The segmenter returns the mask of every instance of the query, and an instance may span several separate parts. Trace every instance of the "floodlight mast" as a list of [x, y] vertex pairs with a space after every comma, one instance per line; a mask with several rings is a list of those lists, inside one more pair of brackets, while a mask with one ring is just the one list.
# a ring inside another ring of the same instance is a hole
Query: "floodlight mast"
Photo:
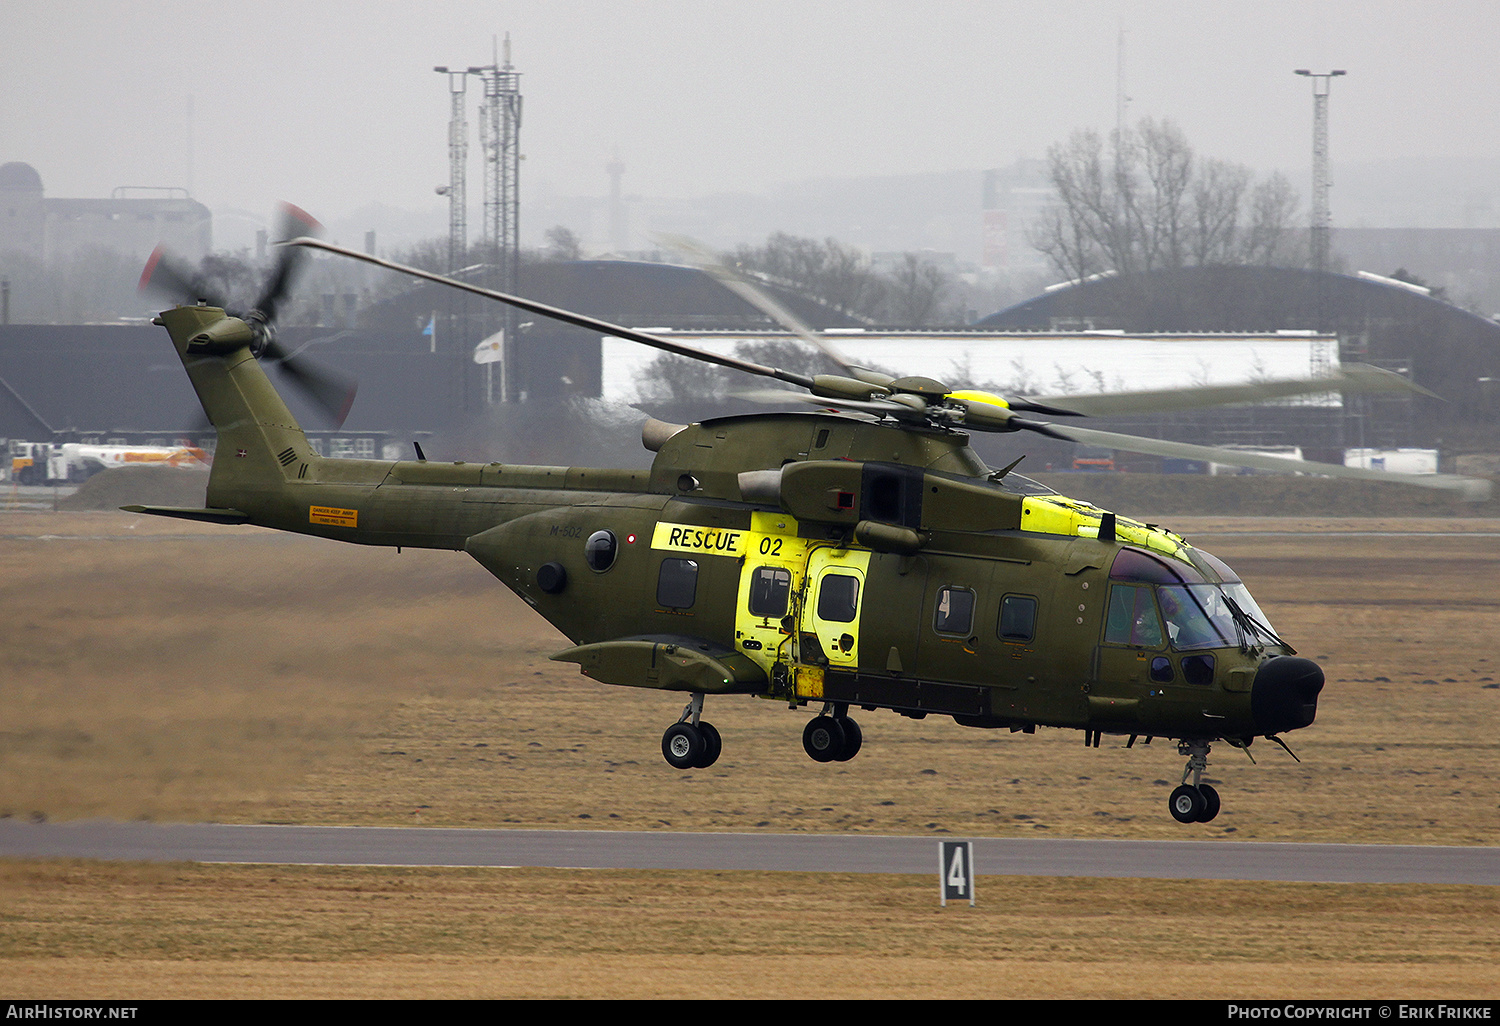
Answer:
[[[520, 74], [511, 63], [509, 33], [505, 34], [503, 49], [497, 47], [490, 65], [467, 67], [467, 73], [480, 78], [484, 91], [480, 114], [480, 137], [485, 155], [485, 243], [489, 250], [488, 260], [494, 269], [490, 279], [492, 287], [508, 293], [518, 292], [519, 248], [519, 131], [521, 123], [522, 101], [519, 85]], [[499, 312], [500, 328], [503, 332], [500, 401], [513, 402], [521, 398], [514, 362], [516, 317], [509, 307]]]
[[447, 75], [450, 92], [451, 110], [449, 130], [450, 180], [448, 185], [437, 189], [438, 194], [447, 196], [450, 208], [450, 222], [448, 268], [450, 274], [460, 268], [467, 249], [466, 196], [467, 128], [465, 106], [467, 74], [464, 70], [451, 70], [445, 66], [436, 66], [434, 72]]
[[1329, 203], [1328, 130], [1328, 100], [1332, 78], [1346, 75], [1346, 70], [1334, 70], [1324, 73], [1315, 73], [1308, 69], [1296, 69], [1295, 74], [1311, 79], [1313, 87], [1314, 114], [1312, 186], [1313, 203], [1310, 240], [1313, 269], [1320, 273], [1326, 271], [1329, 265], [1331, 218]]

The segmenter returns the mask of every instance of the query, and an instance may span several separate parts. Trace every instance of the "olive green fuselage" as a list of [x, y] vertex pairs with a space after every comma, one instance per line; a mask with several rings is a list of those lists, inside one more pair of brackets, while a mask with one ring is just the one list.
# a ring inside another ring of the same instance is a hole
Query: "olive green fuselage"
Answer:
[[[147, 512], [246, 523], [359, 544], [465, 550], [575, 643], [560, 656], [607, 683], [692, 692], [757, 694], [790, 702], [893, 709], [908, 716], [947, 715], [971, 725], [1029, 730], [1038, 725], [1177, 738], [1242, 738], [1306, 724], [1269, 720], [1252, 706], [1252, 684], [1262, 663], [1291, 651], [1268, 633], [1220, 627], [1219, 644], [1187, 643], [1168, 611], [1171, 572], [1208, 594], [1224, 580], [1182, 538], [1058, 496], [1023, 495], [995, 479], [958, 432], [890, 426], [833, 414], [777, 414], [719, 419], [685, 427], [662, 442], [650, 471], [322, 458], [316, 455], [246, 346], [192, 341], [224, 314], [206, 307], [185, 307], [161, 315], [220, 438], [204, 509]], [[1126, 549], [1164, 578], [1123, 575], [1116, 560]]]

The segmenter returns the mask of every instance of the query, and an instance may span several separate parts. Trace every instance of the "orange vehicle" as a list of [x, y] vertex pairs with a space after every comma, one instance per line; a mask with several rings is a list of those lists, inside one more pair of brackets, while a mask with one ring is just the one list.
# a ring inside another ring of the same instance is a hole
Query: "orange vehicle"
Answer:
[[1107, 472], [1115, 470], [1114, 451], [1107, 448], [1086, 445], [1077, 447], [1073, 460], [1073, 470], [1091, 472]]

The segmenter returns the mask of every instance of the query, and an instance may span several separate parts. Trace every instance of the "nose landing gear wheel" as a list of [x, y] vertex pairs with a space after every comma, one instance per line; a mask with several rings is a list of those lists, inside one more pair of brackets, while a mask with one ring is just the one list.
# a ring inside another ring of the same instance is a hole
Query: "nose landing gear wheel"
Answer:
[[1169, 807], [1172, 815], [1178, 822], [1186, 824], [1198, 821], [1206, 807], [1205, 799], [1199, 789], [1188, 785], [1181, 785], [1173, 791], [1169, 799]]
[[1212, 821], [1219, 813], [1221, 806], [1220, 796], [1214, 787], [1202, 783], [1202, 777], [1207, 767], [1207, 757], [1210, 751], [1210, 744], [1205, 740], [1180, 740], [1178, 746], [1179, 754], [1190, 756], [1183, 773], [1182, 784], [1173, 791], [1169, 799], [1169, 808], [1173, 817], [1180, 823], [1206, 823]]
[[804, 749], [810, 757], [819, 762], [848, 761], [858, 753], [862, 746], [862, 731], [856, 721], [841, 715], [829, 715], [825, 713], [814, 718], [805, 726], [803, 737]]
[[1169, 808], [1174, 818], [1181, 823], [1206, 823], [1212, 821], [1220, 812], [1221, 802], [1218, 793], [1212, 786], [1204, 784], [1199, 786], [1183, 785], [1175, 789], [1169, 799]]
[[1206, 823], [1212, 821], [1219, 813], [1221, 806], [1221, 801], [1218, 792], [1211, 785], [1203, 784], [1198, 787], [1206, 805], [1198, 818], [1197, 822]]

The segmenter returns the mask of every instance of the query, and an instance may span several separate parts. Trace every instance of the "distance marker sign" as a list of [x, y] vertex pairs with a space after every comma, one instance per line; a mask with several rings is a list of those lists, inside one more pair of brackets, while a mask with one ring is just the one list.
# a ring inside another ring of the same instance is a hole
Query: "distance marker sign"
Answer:
[[950, 897], [957, 901], [967, 898], [970, 905], [975, 905], [974, 876], [972, 849], [972, 841], [941, 841], [939, 874], [942, 903], [945, 907]]

